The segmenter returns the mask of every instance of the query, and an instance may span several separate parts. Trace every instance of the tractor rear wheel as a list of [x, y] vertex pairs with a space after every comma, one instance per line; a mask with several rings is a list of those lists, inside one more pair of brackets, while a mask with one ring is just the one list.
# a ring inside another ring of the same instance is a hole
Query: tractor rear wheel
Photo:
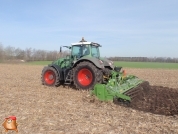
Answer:
[[42, 69], [42, 73], [41, 77], [42, 83], [43, 85], [52, 86], [56, 86], [56, 87], [60, 85], [60, 76], [56, 70], [52, 67], [44, 67], [43, 71]]
[[92, 63], [84, 61], [84, 62], [79, 63], [73, 70], [73, 77], [74, 85], [75, 85], [77, 89], [82, 89], [89, 90], [93, 89], [96, 83], [101, 83], [102, 81], [103, 76], [102, 71], [92, 64]]

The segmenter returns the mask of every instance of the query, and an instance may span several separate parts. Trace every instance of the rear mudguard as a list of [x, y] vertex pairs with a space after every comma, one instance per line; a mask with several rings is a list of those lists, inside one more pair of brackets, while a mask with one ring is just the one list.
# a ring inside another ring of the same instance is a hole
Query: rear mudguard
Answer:
[[80, 62], [84, 61], [88, 61], [92, 63], [97, 67], [101, 69], [104, 69], [104, 65], [102, 61], [99, 59], [93, 57], [89, 57], [85, 56], [87, 57], [83, 57], [80, 59], [75, 63], [74, 63], [73, 67], [74, 67]]

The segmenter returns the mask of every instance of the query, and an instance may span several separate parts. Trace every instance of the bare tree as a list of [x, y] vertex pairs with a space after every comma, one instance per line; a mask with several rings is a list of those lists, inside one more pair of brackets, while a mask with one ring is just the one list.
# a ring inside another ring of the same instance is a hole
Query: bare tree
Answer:
[[4, 49], [5, 55], [5, 59], [8, 60], [13, 60], [15, 57], [15, 52], [14, 54], [15, 50], [15, 47], [8, 46]]
[[32, 57], [32, 48], [27, 48], [25, 51], [25, 59], [26, 61], [30, 61]]
[[47, 59], [47, 56], [46, 51], [42, 50], [36, 50], [34, 54], [36, 60], [38, 61], [42, 60], [43, 61]]
[[0, 43], [0, 60], [2, 60], [3, 62], [4, 58], [4, 51], [2, 43]]
[[14, 54], [15, 52], [15, 58], [19, 60], [24, 60], [25, 58], [25, 51], [20, 49], [21, 48], [16, 48]]

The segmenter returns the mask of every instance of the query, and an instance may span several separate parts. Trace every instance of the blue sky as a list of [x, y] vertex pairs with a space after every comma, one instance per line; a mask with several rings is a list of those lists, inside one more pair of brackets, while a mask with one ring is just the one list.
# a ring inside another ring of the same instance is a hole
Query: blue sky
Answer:
[[139, 56], [150, 57], [174, 57], [178, 58], [178, 1], [176, 0], [127, 0], [0, 0], [0, 42], [5, 46], [11, 46], [22, 49], [31, 48], [46, 50], [59, 50], [60, 46], [65, 45], [70, 45], [71, 43], [78, 42], [83, 36], [88, 41], [98, 42], [102, 45], [101, 52], [101, 56], [108, 56], [106, 57], [115, 56], [128, 57], [132, 56], [135, 57]]

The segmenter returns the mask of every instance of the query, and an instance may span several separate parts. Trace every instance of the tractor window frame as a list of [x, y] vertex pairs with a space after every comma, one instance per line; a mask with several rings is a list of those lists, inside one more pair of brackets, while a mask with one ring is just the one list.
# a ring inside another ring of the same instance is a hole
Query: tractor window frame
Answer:
[[99, 58], [100, 56], [99, 47], [94, 45], [91, 45], [91, 53], [93, 57]]

